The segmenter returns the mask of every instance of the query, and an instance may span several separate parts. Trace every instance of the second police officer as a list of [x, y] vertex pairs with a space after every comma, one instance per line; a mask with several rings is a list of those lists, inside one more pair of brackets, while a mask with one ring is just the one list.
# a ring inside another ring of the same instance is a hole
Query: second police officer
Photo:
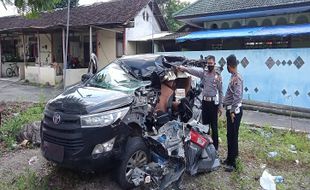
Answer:
[[227, 159], [223, 162], [228, 166], [225, 170], [230, 172], [236, 170], [236, 159], [238, 156], [238, 144], [239, 128], [243, 112], [242, 106], [243, 88], [243, 80], [240, 74], [238, 73], [237, 68], [238, 63], [235, 55], [231, 55], [227, 57], [227, 69], [230, 74], [231, 72], [231, 77], [226, 93], [223, 103], [226, 110], [227, 124], [227, 147], [228, 145]]

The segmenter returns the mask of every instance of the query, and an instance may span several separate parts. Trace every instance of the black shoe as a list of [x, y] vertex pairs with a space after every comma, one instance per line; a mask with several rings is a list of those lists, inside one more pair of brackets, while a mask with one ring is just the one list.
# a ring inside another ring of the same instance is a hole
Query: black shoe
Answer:
[[229, 165], [227, 165], [225, 169], [226, 172], [232, 172], [236, 170], [237, 169], [233, 166]]
[[221, 161], [222, 165], [228, 165], [228, 160], [226, 159], [223, 161]]

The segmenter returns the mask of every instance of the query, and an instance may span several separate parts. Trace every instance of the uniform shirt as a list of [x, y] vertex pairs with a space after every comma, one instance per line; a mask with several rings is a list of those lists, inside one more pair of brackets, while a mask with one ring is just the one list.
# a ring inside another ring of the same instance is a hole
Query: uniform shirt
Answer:
[[218, 93], [219, 99], [219, 106], [221, 109], [222, 105], [223, 94], [222, 85], [222, 79], [220, 75], [215, 70], [215, 69], [211, 72], [208, 71], [203, 69], [193, 68], [188, 68], [187, 66], [186, 71], [189, 73], [195, 76], [200, 78], [203, 85], [203, 88], [202, 95], [206, 97], [215, 97]]
[[230, 109], [231, 114], [232, 112], [236, 112], [237, 107], [238, 109], [238, 104], [242, 103], [243, 91], [243, 80], [240, 74], [239, 73], [235, 73], [231, 75], [231, 77], [226, 93], [225, 97], [223, 102], [224, 106], [232, 106], [231, 111]]

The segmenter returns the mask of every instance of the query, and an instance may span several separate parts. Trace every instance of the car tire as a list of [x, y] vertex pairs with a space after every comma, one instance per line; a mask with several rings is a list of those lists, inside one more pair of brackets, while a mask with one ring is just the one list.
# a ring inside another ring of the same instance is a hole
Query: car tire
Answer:
[[128, 139], [128, 140], [123, 154], [122, 154], [120, 162], [115, 174], [115, 176], [119, 185], [120, 185], [122, 189], [130, 189], [134, 188], [134, 184], [128, 180], [130, 180], [132, 170], [136, 167], [140, 167], [148, 163], [149, 161], [150, 156], [149, 155], [149, 151], [146, 145], [141, 137], [132, 137]]

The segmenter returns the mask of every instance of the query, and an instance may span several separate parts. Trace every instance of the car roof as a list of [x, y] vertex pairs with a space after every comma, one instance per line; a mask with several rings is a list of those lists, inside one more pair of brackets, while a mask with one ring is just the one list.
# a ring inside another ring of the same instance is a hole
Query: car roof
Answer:
[[171, 56], [167, 56], [156, 54], [143, 54], [139, 55], [125, 56], [119, 59], [119, 60], [126, 68], [131, 73], [138, 78], [143, 80], [144, 79], [148, 79], [151, 75], [154, 72], [158, 74], [159, 75], [164, 72], [165, 68], [170, 68], [173, 64], [171, 63], [181, 62], [187, 59], [183, 58], [185, 57]]

